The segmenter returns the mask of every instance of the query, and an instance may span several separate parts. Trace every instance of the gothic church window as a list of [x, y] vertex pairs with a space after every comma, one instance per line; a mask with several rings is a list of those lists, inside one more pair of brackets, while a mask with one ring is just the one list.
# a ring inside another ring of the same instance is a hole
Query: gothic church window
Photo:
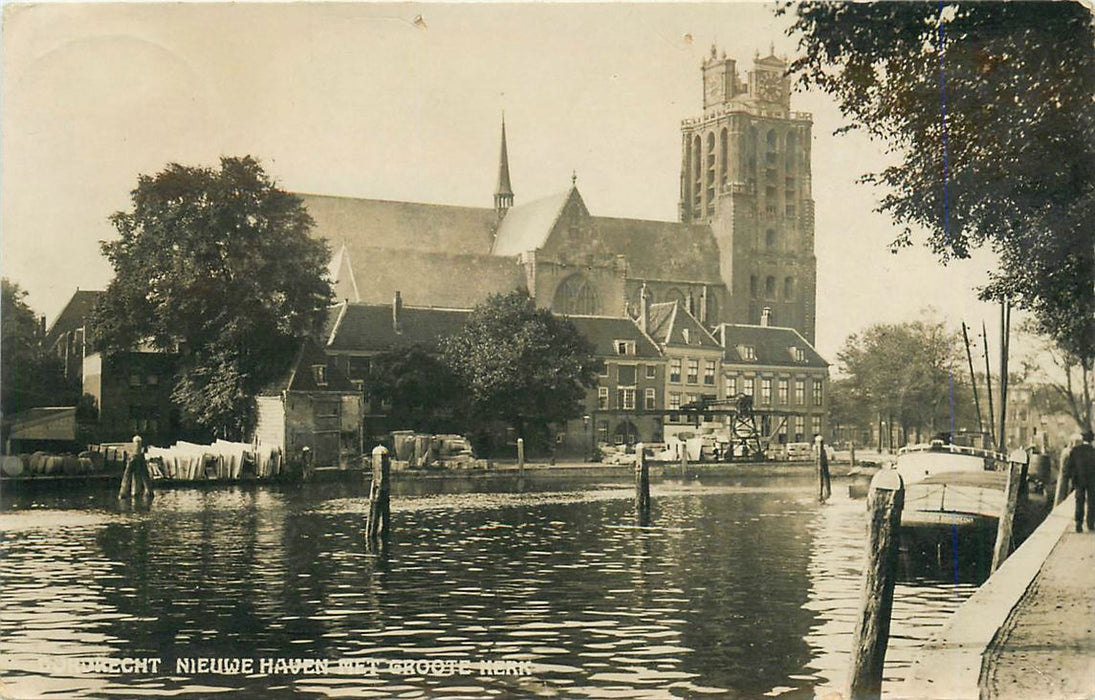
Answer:
[[600, 313], [599, 304], [595, 290], [587, 278], [580, 274], [575, 274], [565, 279], [556, 290], [552, 306], [553, 310], [565, 314], [591, 315]]
[[775, 297], [776, 293], [776, 281], [774, 276], [768, 276], [765, 280], [765, 297], [771, 299]]
[[727, 167], [728, 153], [728, 134], [727, 129], [723, 128], [720, 133], [719, 150], [720, 184], [726, 185], [728, 181]]
[[770, 250], [775, 248], [777, 241], [777, 237], [776, 233], [774, 229], [767, 229], [765, 236], [765, 244], [766, 248]]
[[783, 295], [785, 299], [789, 300], [793, 298], [794, 294], [794, 281], [793, 277], [786, 277], [784, 281], [784, 286]]

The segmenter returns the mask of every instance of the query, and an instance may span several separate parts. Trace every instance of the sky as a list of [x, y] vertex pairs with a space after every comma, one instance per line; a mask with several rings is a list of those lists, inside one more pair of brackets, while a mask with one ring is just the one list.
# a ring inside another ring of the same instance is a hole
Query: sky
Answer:
[[[28, 291], [31, 306], [52, 321], [76, 288], [103, 289], [112, 275], [98, 242], [113, 237], [108, 215], [127, 206], [139, 173], [156, 173], [168, 163], [214, 166], [221, 155], [254, 155], [284, 189], [303, 192], [489, 207], [497, 175], [500, 116], [505, 111], [512, 182], [518, 204], [565, 190], [574, 171], [583, 197], [593, 215], [674, 220], [679, 196], [680, 121], [702, 112], [701, 62], [714, 42], [745, 71], [758, 51], [794, 57], [795, 44], [768, 2], [640, 5], [524, 4], [53, 4], [5, 6], [0, 97], [0, 272]], [[833, 136], [844, 121], [826, 95], [796, 93], [791, 108], [813, 113], [813, 194], [816, 210], [817, 348], [832, 363], [847, 336], [873, 324], [916, 320], [929, 308], [952, 324], [989, 325], [989, 344], [996, 347], [999, 310], [975, 299], [992, 259], [985, 255], [943, 267], [925, 247], [889, 251], [897, 229], [874, 209], [882, 192], [855, 180], [888, 164], [880, 146], [860, 134]]]

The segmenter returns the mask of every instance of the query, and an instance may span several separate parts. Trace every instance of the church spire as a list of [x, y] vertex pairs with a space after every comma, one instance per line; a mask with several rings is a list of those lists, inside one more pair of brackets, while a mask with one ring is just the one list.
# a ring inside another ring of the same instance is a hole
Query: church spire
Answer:
[[501, 146], [498, 181], [494, 197], [495, 210], [501, 219], [513, 204], [514, 196], [510, 181], [504, 115], [503, 111], [501, 129]]

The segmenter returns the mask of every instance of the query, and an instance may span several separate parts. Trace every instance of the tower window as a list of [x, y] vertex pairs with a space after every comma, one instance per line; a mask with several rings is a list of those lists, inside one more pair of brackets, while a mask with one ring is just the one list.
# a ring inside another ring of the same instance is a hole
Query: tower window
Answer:
[[774, 298], [776, 294], [776, 281], [774, 276], [768, 276], [765, 280], [765, 298]]
[[789, 300], [793, 298], [794, 292], [794, 281], [793, 277], [786, 277], [784, 281], [784, 285], [783, 296]]
[[751, 297], [756, 298], [758, 293], [758, 277], [755, 275], [750, 275], [750, 293]]
[[767, 229], [765, 236], [765, 242], [766, 248], [771, 249], [775, 249], [777, 241], [777, 237], [776, 233], [774, 229]]

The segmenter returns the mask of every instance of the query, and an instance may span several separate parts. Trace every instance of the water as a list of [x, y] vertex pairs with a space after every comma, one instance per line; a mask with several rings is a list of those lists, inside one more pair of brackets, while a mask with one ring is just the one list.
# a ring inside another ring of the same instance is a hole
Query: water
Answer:
[[[5, 695], [57, 697], [209, 696], [231, 690], [239, 697], [482, 697], [486, 696], [810, 698], [843, 687], [858, 595], [864, 528], [864, 503], [840, 496], [819, 507], [808, 479], [753, 480], [709, 484], [656, 484], [651, 527], [635, 527], [630, 488], [608, 484], [547, 493], [404, 496], [393, 499], [394, 542], [384, 557], [365, 553], [361, 539], [366, 500], [343, 485], [162, 491], [147, 511], [122, 511], [108, 494], [8, 496], [0, 519], [0, 652], [4, 665]], [[907, 579], [898, 586], [886, 674], [890, 690], [903, 677], [918, 647], [974, 589], [975, 583]], [[158, 673], [98, 673], [58, 665], [58, 660], [155, 656], [162, 660]], [[243, 656], [255, 665], [248, 675], [177, 672], [176, 659]], [[260, 659], [327, 659], [321, 673], [258, 673]], [[480, 662], [525, 661], [509, 667], [530, 675], [481, 675]], [[351, 674], [338, 674], [338, 659], [360, 661]], [[420, 668], [392, 665], [397, 661], [420, 662]]]

